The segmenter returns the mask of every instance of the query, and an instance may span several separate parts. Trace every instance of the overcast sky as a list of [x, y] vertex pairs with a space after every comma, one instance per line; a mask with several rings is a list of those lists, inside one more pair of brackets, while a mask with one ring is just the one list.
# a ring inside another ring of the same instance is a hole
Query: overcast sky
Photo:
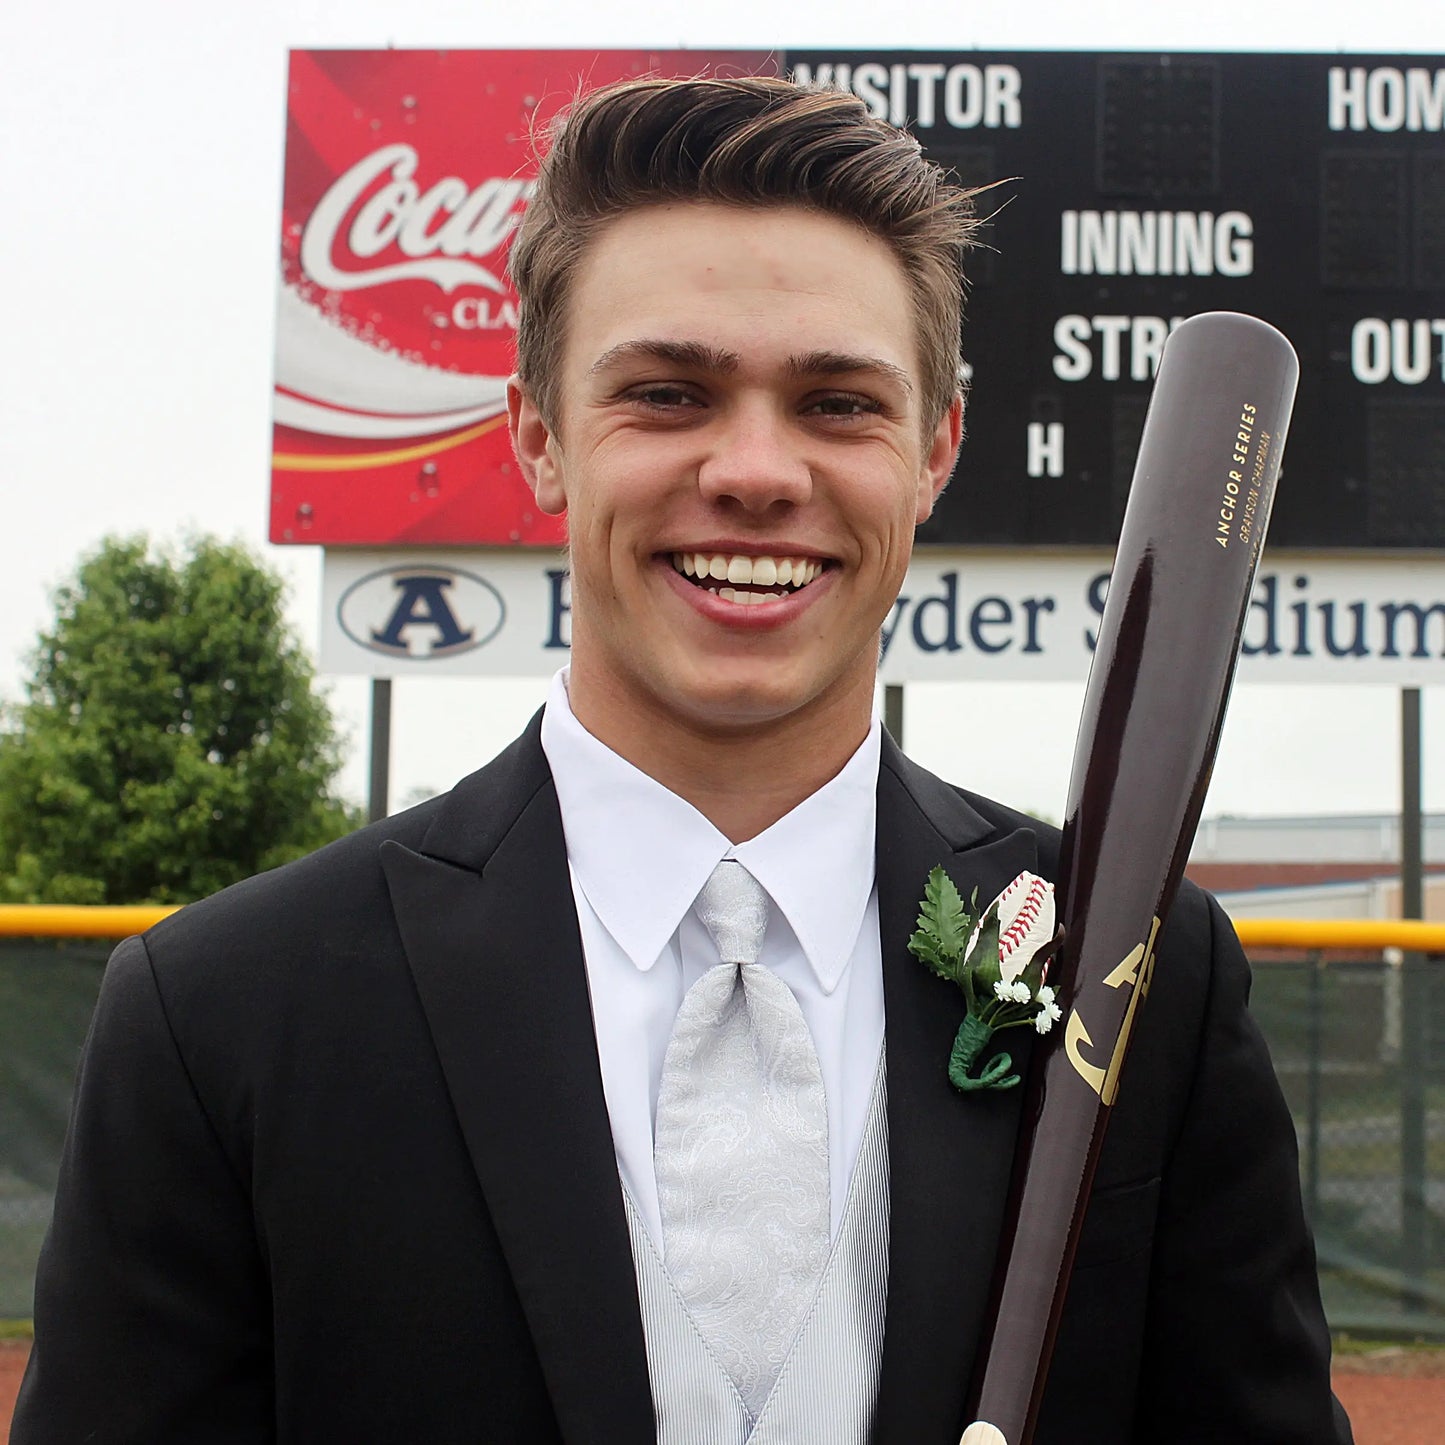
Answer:
[[[0, 696], [18, 697], [25, 653], [49, 614], [49, 592], [106, 533], [144, 531], [168, 540], [196, 530], [249, 541], [290, 579], [295, 629], [312, 646], [318, 631], [320, 551], [266, 545], [271, 379], [287, 52], [288, 48], [568, 46], [1305, 50], [1445, 53], [1443, 0], [1169, 7], [1156, 0], [1019, 0], [991, 7], [923, 0], [901, 7], [843, 0], [825, 6], [741, 0], [704, 8], [556, 0], [541, 6], [436, 0], [255, 0], [227, 7], [175, 0], [82, 4], [7, 5], [0, 14], [0, 127], [6, 216], [0, 228], [0, 497]], [[1398, 805], [1398, 694], [1392, 689], [1250, 686], [1237, 689], [1208, 812], [1388, 811]], [[907, 744], [915, 756], [958, 781], [1056, 818], [1063, 810], [1080, 687], [927, 684], [909, 689]], [[540, 701], [543, 683], [409, 681], [396, 687], [393, 800], [443, 788], [498, 749]], [[354, 746], [343, 784], [358, 800], [365, 791], [367, 682], [338, 678], [330, 690]], [[1426, 689], [1426, 807], [1445, 810], [1445, 687]]]

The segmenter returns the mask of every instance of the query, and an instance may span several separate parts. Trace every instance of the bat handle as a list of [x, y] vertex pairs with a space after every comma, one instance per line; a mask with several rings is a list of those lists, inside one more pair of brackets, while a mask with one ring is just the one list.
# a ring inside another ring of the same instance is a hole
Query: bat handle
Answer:
[[976, 1421], [965, 1430], [958, 1445], [1011, 1445], [1005, 1435], [994, 1425], [981, 1421]]

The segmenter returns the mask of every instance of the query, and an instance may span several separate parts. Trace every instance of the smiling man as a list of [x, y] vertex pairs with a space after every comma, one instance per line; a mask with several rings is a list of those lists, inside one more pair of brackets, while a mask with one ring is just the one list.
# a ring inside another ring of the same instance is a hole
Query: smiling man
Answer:
[[[573, 583], [573, 655], [537, 720], [507, 752], [443, 797], [178, 914], [114, 954], [86, 1050], [55, 1213], [37, 1284], [36, 1341], [13, 1442], [546, 1442], [685, 1445], [956, 1445], [980, 1347], [1023, 1090], [957, 1093], [946, 1073], [962, 997], [907, 952], [928, 871], [942, 865], [966, 898], [1057, 867], [1057, 833], [913, 767], [881, 733], [872, 711], [880, 629], [959, 446], [959, 263], [975, 226], [968, 196], [851, 96], [755, 79], [629, 83], [581, 99], [556, 132], [512, 258], [522, 317], [509, 405], [516, 454], [543, 508], [568, 515]], [[1176, 906], [1100, 1165], [1036, 1438], [1039, 1445], [1348, 1441], [1328, 1386], [1328, 1354], [1289, 1118], [1245, 1006], [1249, 971], [1224, 917], [1189, 888]]]
[[[572, 552], [574, 631], [568, 694], [573, 712], [591, 734], [692, 804], [735, 842], [758, 834], [835, 775], [871, 729], [880, 626], [903, 583], [915, 526], [926, 519], [951, 470], [959, 442], [961, 403], [951, 374], [946, 398], [928, 394], [905, 267], [887, 243], [851, 220], [790, 204], [765, 210], [719, 201], [659, 201], [611, 218], [571, 277], [553, 398], [533, 400], [525, 380], [514, 382], [509, 396], [518, 455], [546, 511], [567, 513]], [[525, 296], [533, 250], [524, 234], [518, 270]], [[959, 195], [952, 201], [955, 246], [968, 220]]]

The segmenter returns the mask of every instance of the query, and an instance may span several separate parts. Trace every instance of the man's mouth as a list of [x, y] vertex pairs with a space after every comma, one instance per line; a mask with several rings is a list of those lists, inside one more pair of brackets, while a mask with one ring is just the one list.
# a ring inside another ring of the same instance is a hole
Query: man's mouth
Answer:
[[825, 569], [825, 562], [812, 558], [737, 554], [674, 552], [671, 556], [673, 568], [699, 586], [711, 591], [724, 600], [744, 605], [758, 604], [782, 598], [797, 592], [817, 578]]

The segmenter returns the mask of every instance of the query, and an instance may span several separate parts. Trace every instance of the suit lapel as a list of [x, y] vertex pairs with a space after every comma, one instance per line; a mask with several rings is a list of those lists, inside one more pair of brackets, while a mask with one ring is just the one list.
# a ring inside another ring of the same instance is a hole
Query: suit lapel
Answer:
[[[876, 1445], [907, 1445], [957, 1439], [988, 1298], [1024, 1088], [960, 1095], [948, 1081], [945, 1063], [965, 1007], [960, 990], [933, 975], [907, 952], [927, 874], [935, 864], [945, 867], [966, 901], [977, 887], [980, 906], [994, 898], [1020, 871], [1038, 866], [1033, 833], [997, 830], [949, 788], [886, 746], [879, 786], [877, 879], [885, 997], [890, 1177], [890, 1247], [886, 1326], [875, 1433]], [[1000, 1041], [1020, 1068], [1027, 1066], [1031, 1032], [1014, 1029]]]
[[560, 816], [535, 726], [511, 750], [451, 793], [417, 853], [391, 842], [381, 854], [404, 945], [462, 1131], [521, 1300], [564, 1437], [571, 1442], [629, 1442], [651, 1438], [654, 1427], [634, 1269], [602, 1085]]

